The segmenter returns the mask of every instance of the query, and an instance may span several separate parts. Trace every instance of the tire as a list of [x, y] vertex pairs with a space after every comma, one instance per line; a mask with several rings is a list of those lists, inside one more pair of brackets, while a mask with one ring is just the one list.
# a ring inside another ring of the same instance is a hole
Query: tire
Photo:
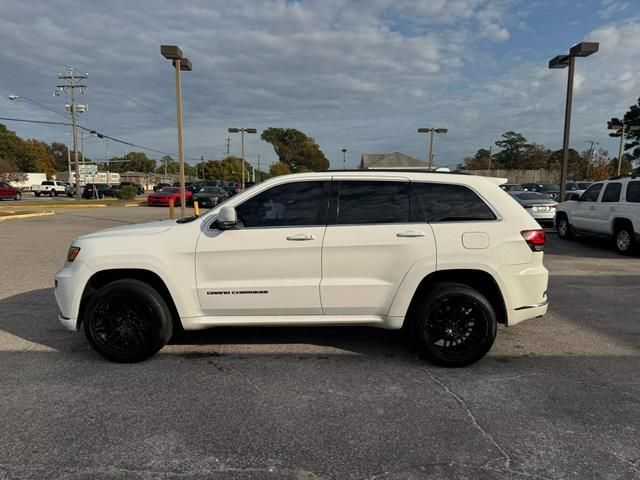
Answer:
[[556, 221], [556, 230], [558, 235], [560, 239], [569, 240], [575, 238], [575, 232], [573, 228], [569, 222], [567, 217], [564, 215], [560, 215]]
[[131, 279], [123, 279], [108, 284], [97, 291], [89, 300], [84, 311], [84, 328], [88, 341], [98, 353], [109, 360], [120, 363], [130, 363], [142, 361], [150, 357], [160, 350], [171, 338], [173, 331], [173, 324], [171, 312], [164, 300], [156, 290], [144, 282]]
[[21, 192], [16, 192], [15, 197], [14, 195], [14, 200], [17, 201], [21, 200], [22, 197]]
[[56, 191], [52, 189], [52, 190], [49, 191], [49, 196], [51, 197], [55, 197], [56, 195]]
[[39, 192], [34, 192], [34, 193], [36, 197], [40, 197], [41, 193]]
[[635, 234], [632, 225], [626, 222], [618, 224], [615, 228], [614, 239], [615, 248], [620, 255], [631, 255], [635, 249]]
[[424, 300], [413, 321], [414, 334], [417, 338], [420, 348], [430, 362], [447, 367], [461, 367], [469, 365], [481, 359], [491, 348], [495, 340], [497, 329], [497, 318], [491, 303], [478, 291], [465, 285], [456, 283], [441, 283], [434, 286]]

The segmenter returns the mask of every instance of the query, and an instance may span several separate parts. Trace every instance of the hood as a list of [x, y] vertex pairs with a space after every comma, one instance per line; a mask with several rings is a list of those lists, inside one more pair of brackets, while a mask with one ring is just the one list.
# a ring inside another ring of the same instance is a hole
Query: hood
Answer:
[[151, 235], [161, 233], [173, 228], [176, 224], [176, 220], [164, 220], [161, 221], [139, 224], [121, 226], [103, 230], [78, 237], [79, 240], [114, 237], [141, 236]]

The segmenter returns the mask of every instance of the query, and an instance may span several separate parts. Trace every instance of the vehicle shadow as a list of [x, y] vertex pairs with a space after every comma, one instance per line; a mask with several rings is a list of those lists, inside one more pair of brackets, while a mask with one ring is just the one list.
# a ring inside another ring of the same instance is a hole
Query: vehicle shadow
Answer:
[[[367, 327], [220, 327], [198, 331], [176, 331], [169, 345], [176, 347], [206, 345], [214, 347], [240, 345], [267, 345], [276, 346], [299, 345], [318, 347], [326, 354], [331, 351], [361, 355], [415, 357], [415, 352], [411, 344], [401, 332]], [[57, 321], [57, 310], [52, 287], [17, 294], [0, 300], [0, 329], [18, 338], [37, 345], [61, 352], [87, 352], [94, 355], [85, 338], [83, 332], [70, 332]], [[305, 355], [302, 348], [295, 348], [295, 355]]]
[[547, 232], [547, 246], [545, 249], [545, 255], [560, 255], [566, 257], [581, 257], [600, 258], [623, 259], [627, 258], [632, 259], [640, 259], [640, 255], [637, 254], [626, 257], [622, 256], [615, 251], [613, 240], [602, 236], [582, 235], [570, 240], [563, 240], [559, 238], [555, 232]]

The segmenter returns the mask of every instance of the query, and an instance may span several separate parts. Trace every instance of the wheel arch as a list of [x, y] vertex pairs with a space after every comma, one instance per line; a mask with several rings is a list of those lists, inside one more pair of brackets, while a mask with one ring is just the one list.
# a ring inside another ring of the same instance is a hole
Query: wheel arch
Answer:
[[404, 325], [408, 324], [407, 320], [412, 318], [419, 307], [420, 301], [429, 290], [436, 284], [446, 282], [450, 282], [462, 284], [475, 289], [485, 296], [494, 308], [497, 318], [498, 323], [507, 324], [507, 311], [505, 301], [499, 285], [493, 276], [489, 273], [483, 270], [473, 269], [450, 269], [434, 271], [425, 276], [416, 288], [408, 308], [405, 315]]
[[165, 301], [170, 310], [172, 315], [174, 332], [176, 328], [182, 329], [180, 318], [175, 302], [164, 280], [156, 273], [150, 270], [138, 268], [116, 268], [102, 270], [95, 273], [90, 277], [85, 286], [81, 297], [78, 315], [77, 329], [81, 326], [86, 305], [91, 296], [102, 287], [110, 283], [118, 280], [129, 279], [137, 280], [146, 283], [157, 291]]
[[625, 217], [614, 217], [612, 220], [611, 224], [612, 228], [612, 233], [615, 234], [618, 228], [624, 225], [627, 225], [631, 227], [632, 231], [634, 230], [633, 222], [629, 219]]

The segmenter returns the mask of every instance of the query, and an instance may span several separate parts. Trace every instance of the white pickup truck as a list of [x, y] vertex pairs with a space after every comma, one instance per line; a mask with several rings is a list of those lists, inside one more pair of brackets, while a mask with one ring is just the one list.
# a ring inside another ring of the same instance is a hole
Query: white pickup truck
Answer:
[[567, 239], [573, 238], [576, 234], [586, 234], [607, 236], [615, 240], [615, 246], [619, 253], [624, 254], [632, 253], [640, 240], [640, 178], [634, 175], [623, 177], [614, 177], [607, 181], [594, 183], [579, 197], [569, 197], [570, 200], [560, 203], [557, 208], [555, 221], [558, 234], [560, 238]]
[[52, 181], [42, 181], [40, 185], [36, 185], [32, 186], [32, 190], [37, 198], [42, 195], [56, 196], [59, 194], [64, 194], [66, 190], [66, 184], [63, 182], [50, 180]]

